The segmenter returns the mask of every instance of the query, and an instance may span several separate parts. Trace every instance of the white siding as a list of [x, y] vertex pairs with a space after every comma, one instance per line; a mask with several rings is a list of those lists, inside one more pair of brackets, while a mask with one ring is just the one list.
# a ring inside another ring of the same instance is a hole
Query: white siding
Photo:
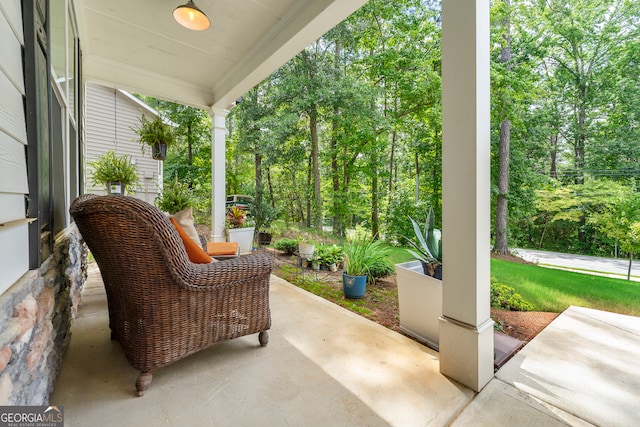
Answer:
[[[23, 101], [23, 95], [4, 72], [4, 68], [13, 68], [13, 66], [3, 68], [0, 73], [0, 94], [3, 94], [0, 98], [0, 116], [3, 120], [0, 120], [0, 131], [12, 136], [16, 140], [26, 144], [26, 130]], [[10, 57], [0, 57], [0, 63], [9, 63], [14, 62], [14, 58]], [[22, 75], [18, 78], [22, 79]]]
[[6, 134], [0, 131], [0, 194], [5, 193], [17, 193], [24, 194], [28, 193], [28, 186], [25, 151], [25, 146], [11, 138]]
[[21, 50], [21, 42], [16, 38], [16, 34], [9, 24], [6, 17], [0, 12], [0, 58], [3, 58], [0, 66], [3, 72], [12, 82], [18, 89], [24, 95], [23, 71], [22, 69]]
[[[148, 148], [143, 156], [141, 144], [137, 141], [137, 134], [131, 129], [137, 127], [140, 117], [143, 113], [142, 107], [118, 90], [90, 83], [86, 84], [85, 108], [86, 138], [86, 157], [87, 163], [94, 161], [108, 150], [115, 150], [118, 155], [130, 155], [135, 161], [139, 179], [139, 184], [135, 191], [134, 196], [148, 202], [153, 203], [158, 194], [161, 177], [161, 167], [162, 163], [151, 158], [151, 153]], [[104, 194], [104, 189], [100, 187], [94, 187], [91, 182], [91, 168], [87, 166], [86, 175], [85, 192], [100, 194]], [[149, 118], [148, 108], [145, 112]]]
[[25, 203], [24, 194], [28, 192], [25, 146], [27, 142], [23, 102], [24, 88], [21, 47], [23, 42], [21, 14], [21, 2], [16, 0], [2, 2], [0, 6], [0, 95], [0, 158], [0, 225], [0, 295], [18, 280], [28, 269], [29, 250], [28, 227], [26, 223], [20, 221], [25, 219]]
[[24, 43], [23, 33], [22, 14], [22, 6], [20, 0], [12, 0], [6, 1], [4, 0], [0, 2], [0, 13], [3, 14], [11, 27], [14, 33], [15, 37], [22, 46]]

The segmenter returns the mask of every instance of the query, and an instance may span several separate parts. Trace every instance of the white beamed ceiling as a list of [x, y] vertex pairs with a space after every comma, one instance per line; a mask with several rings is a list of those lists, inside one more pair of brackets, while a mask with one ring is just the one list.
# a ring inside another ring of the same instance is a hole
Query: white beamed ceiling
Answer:
[[173, 21], [172, 10], [187, 0], [74, 0], [83, 53], [83, 72], [85, 80], [202, 108], [227, 108], [238, 98], [319, 37], [332, 28], [364, 4], [367, 0], [195, 0], [196, 5], [207, 14], [213, 24], [209, 29], [201, 32], [187, 30]]

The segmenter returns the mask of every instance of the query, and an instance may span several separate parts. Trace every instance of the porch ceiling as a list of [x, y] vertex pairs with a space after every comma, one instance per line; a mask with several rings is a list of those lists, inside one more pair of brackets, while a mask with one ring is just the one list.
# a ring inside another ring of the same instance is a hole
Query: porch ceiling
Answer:
[[83, 72], [85, 80], [91, 81], [202, 108], [210, 107], [225, 108], [300, 51], [364, 4], [367, 0], [196, 0], [196, 5], [207, 14], [213, 25], [203, 32], [186, 30], [173, 20], [172, 10], [186, 0], [74, 0], [83, 52]]

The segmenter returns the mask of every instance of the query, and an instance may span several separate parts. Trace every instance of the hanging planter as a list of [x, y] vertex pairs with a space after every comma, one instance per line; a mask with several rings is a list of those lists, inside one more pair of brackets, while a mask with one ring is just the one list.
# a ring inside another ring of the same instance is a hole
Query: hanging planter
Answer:
[[164, 122], [162, 118], [158, 115], [150, 121], [143, 114], [140, 118], [140, 125], [135, 128], [131, 128], [139, 135], [139, 141], [142, 145], [143, 155], [146, 147], [150, 145], [152, 152], [152, 158], [156, 160], [166, 160], [167, 147], [175, 142], [175, 137], [172, 126]]
[[161, 160], [165, 160], [166, 159], [167, 149], [167, 144], [163, 142], [158, 142], [160, 143], [155, 143], [152, 147], [152, 158], [159, 161]]
[[138, 182], [138, 177], [136, 172], [136, 168], [132, 161], [131, 157], [127, 155], [117, 156], [114, 151], [110, 150], [103, 155], [88, 164], [92, 170], [92, 181], [93, 185], [104, 185], [108, 194], [125, 195], [127, 192], [132, 194], [134, 189]]

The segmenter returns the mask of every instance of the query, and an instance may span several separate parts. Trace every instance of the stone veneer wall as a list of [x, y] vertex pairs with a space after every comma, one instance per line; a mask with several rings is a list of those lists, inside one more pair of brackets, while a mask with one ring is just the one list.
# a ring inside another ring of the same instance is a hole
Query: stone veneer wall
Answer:
[[72, 321], [76, 314], [82, 288], [87, 278], [87, 251], [77, 228], [72, 224], [60, 238], [56, 241], [53, 254], [36, 270], [31, 271], [26, 274], [0, 297], [0, 405], [48, 405], [48, 399], [60, 371], [62, 358], [70, 340], [70, 329]]

